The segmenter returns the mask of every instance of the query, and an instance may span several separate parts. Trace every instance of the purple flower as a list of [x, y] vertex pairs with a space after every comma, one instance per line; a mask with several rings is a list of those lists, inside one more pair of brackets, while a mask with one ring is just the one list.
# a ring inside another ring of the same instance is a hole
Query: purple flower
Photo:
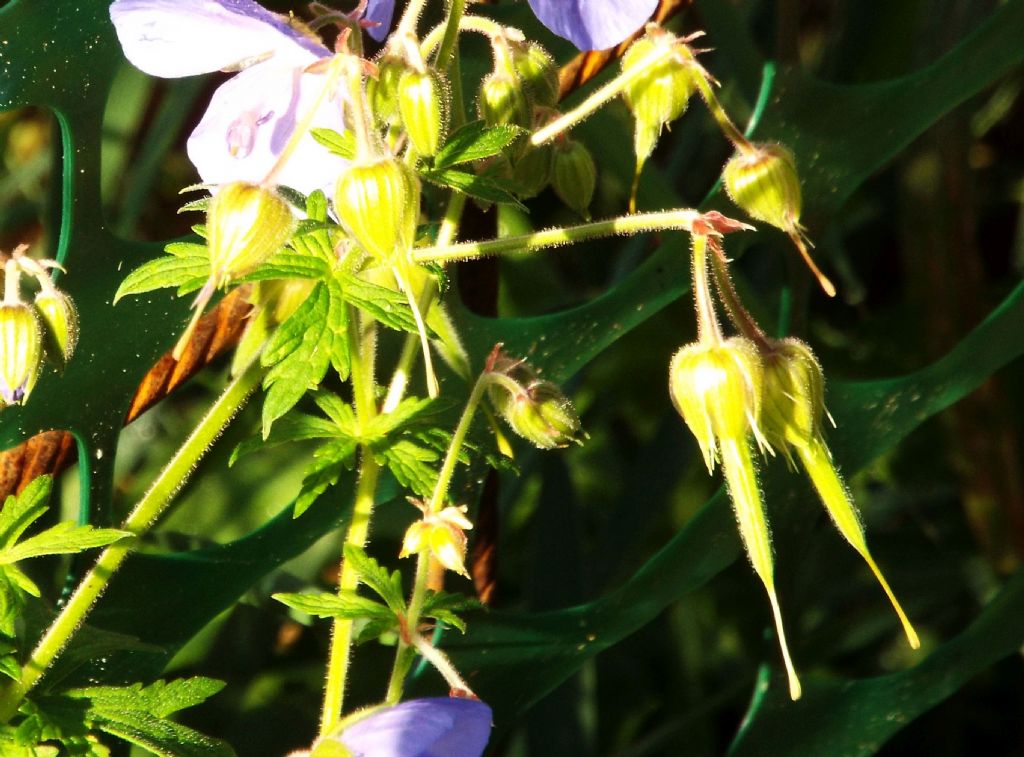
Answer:
[[492, 726], [492, 713], [490, 707], [481, 701], [473, 699], [441, 697], [412, 700], [374, 712], [344, 729], [338, 738], [356, 757], [480, 757], [489, 739]]
[[544, 25], [556, 34], [569, 40], [580, 50], [601, 50], [615, 46], [630, 36], [648, 21], [657, 7], [658, 0], [528, 0], [531, 8]]
[[[204, 116], [188, 140], [187, 152], [203, 181], [214, 185], [234, 181], [261, 182], [273, 167], [297, 124], [320, 94], [326, 77], [306, 71], [307, 67], [332, 53], [317, 40], [251, 0], [114, 0], [109, 11], [126, 57], [141, 70], [157, 77], [174, 78], [218, 71], [242, 70], [216, 90]], [[330, 187], [346, 163], [305, 136], [275, 181], [305, 192]], [[372, 28], [374, 36], [387, 32], [395, 0], [369, 0], [366, 17], [383, 24]], [[316, 127], [344, 130], [340, 106], [326, 97], [312, 123]]]

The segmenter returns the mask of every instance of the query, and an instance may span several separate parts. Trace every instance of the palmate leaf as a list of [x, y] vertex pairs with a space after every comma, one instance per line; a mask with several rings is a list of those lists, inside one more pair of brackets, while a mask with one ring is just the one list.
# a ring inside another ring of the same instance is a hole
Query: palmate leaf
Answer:
[[443, 147], [434, 158], [433, 165], [436, 171], [496, 155], [513, 142], [523, 131], [516, 126], [504, 125], [488, 128], [484, 122], [477, 120], [464, 125], [454, 132]]
[[92, 526], [79, 526], [71, 522], [62, 522], [13, 546], [0, 552], [0, 565], [6, 565], [30, 558], [48, 555], [73, 554], [97, 547], [108, 545], [125, 538], [129, 538], [135, 536], [131, 532], [115, 529], [96, 528]]
[[512, 192], [495, 179], [485, 175], [479, 175], [456, 169], [447, 168], [426, 171], [422, 174], [425, 179], [435, 184], [462, 192], [472, 198], [491, 203], [505, 203], [522, 209], [526, 209]]
[[390, 608], [379, 602], [359, 595], [354, 592], [340, 593], [320, 593], [316, 594], [300, 593], [279, 593], [272, 595], [274, 599], [305, 614], [323, 618], [371, 619], [389, 623], [397, 627], [398, 623], [395, 614]]

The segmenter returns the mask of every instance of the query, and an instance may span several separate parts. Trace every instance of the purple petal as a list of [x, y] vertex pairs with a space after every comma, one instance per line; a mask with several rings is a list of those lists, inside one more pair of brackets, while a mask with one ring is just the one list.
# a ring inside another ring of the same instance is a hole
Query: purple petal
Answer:
[[358, 757], [480, 757], [489, 739], [492, 726], [492, 714], [489, 706], [477, 700], [445, 697], [413, 700], [376, 712], [346, 728], [340, 737], [341, 742]]
[[[206, 113], [188, 140], [187, 152], [205, 183], [220, 184], [235, 181], [261, 182], [275, 164], [299, 120], [303, 119], [319, 95], [326, 79], [325, 75], [308, 73], [273, 59], [246, 69], [222, 84], [214, 93]], [[329, 192], [347, 162], [328, 152], [307, 133], [274, 181], [307, 194], [319, 188]], [[313, 120], [313, 127], [345, 131], [340, 108], [336, 101], [325, 98]]]
[[655, 11], [659, 0], [528, 0], [531, 8], [544, 25], [555, 33], [569, 40], [580, 50], [602, 50], [615, 46], [627, 38], [647, 22]]
[[395, 0], [368, 0], [364, 20], [376, 24], [367, 28], [367, 33], [378, 42], [384, 41], [390, 30], [394, 12]]
[[284, 18], [273, 14], [251, 0], [115, 0], [110, 7], [109, 12], [126, 57], [138, 68], [152, 75], [167, 78], [190, 76], [234, 67], [243, 63], [268, 57], [291, 61], [295, 65], [304, 65], [330, 54], [327, 49], [289, 25]]

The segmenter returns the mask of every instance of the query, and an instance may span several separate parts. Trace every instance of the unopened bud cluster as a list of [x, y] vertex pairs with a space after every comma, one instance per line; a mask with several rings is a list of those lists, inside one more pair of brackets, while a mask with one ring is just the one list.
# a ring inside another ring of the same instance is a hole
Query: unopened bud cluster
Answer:
[[[4, 283], [4, 296], [0, 306], [0, 407], [25, 403], [36, 384], [44, 357], [60, 369], [64, 368], [74, 352], [78, 337], [78, 313], [70, 296], [55, 286], [48, 271], [61, 267], [53, 260], [36, 260], [25, 255], [26, 247], [21, 245], [8, 257], [3, 265]], [[24, 300], [23, 279], [34, 280], [38, 288], [30, 303]]]

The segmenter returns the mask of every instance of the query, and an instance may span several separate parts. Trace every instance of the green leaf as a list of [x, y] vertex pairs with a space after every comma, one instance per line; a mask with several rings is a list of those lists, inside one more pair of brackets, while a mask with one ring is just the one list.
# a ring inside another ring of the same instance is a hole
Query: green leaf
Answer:
[[463, 634], [466, 630], [466, 623], [457, 613], [480, 610], [485, 608], [476, 598], [443, 591], [428, 591], [422, 611], [424, 617], [433, 618], [457, 629]]
[[356, 276], [344, 273], [339, 275], [345, 300], [352, 305], [368, 314], [386, 327], [410, 333], [417, 333], [417, 325], [406, 296], [400, 292], [368, 282]]
[[313, 128], [309, 132], [317, 142], [328, 149], [332, 153], [346, 159], [351, 160], [356, 157], [356, 146], [354, 134], [348, 131], [341, 133], [325, 128]]
[[339, 437], [345, 433], [332, 421], [295, 411], [286, 415], [275, 423], [267, 438], [258, 436], [247, 439], [236, 446], [229, 460], [229, 465], [233, 465], [240, 457], [260, 449], [265, 449], [289, 442]]
[[436, 449], [419, 444], [407, 437], [393, 441], [389, 441], [382, 448], [374, 447], [373, 452], [378, 461], [388, 467], [400, 484], [422, 497], [430, 496], [437, 481], [437, 472], [435, 467], [441, 457], [441, 453]]
[[181, 678], [170, 682], [157, 681], [147, 686], [138, 683], [128, 686], [103, 686], [72, 689], [64, 692], [65, 696], [88, 699], [92, 708], [111, 712], [119, 710], [125, 711], [142, 710], [158, 718], [165, 718], [174, 713], [200, 704], [221, 691], [225, 686], [224, 682], [204, 677]]
[[337, 426], [342, 433], [353, 438], [358, 435], [357, 423], [353, 408], [336, 394], [324, 391], [318, 391], [313, 394], [314, 401], [317, 405]]
[[201, 288], [210, 275], [210, 266], [207, 248], [201, 245], [189, 245], [189, 252], [162, 256], [145, 263], [128, 274], [121, 283], [114, 297], [114, 305], [126, 296], [140, 294], [164, 288], [175, 287], [183, 294]]
[[453, 169], [430, 170], [422, 174], [425, 179], [440, 186], [456, 190], [470, 197], [487, 202], [507, 204], [526, 209], [513, 193], [492, 178]]
[[305, 512], [328, 488], [335, 485], [339, 479], [343, 470], [354, 468], [355, 455], [359, 443], [352, 437], [343, 437], [327, 443], [316, 450], [313, 461], [305, 471], [300, 491], [294, 506], [293, 516], [297, 518]]
[[261, 356], [262, 364], [270, 368], [263, 385], [267, 391], [263, 407], [263, 436], [267, 437], [274, 422], [294, 406], [308, 390], [316, 388], [326, 374], [328, 367], [333, 366], [341, 378], [346, 378], [349, 370], [346, 327], [347, 319], [346, 307], [336, 280], [319, 283], [296, 311], [277, 329]]
[[376, 415], [363, 431], [363, 441], [368, 443], [385, 437], [402, 429], [412, 422], [421, 420], [426, 413], [434, 416], [439, 402], [428, 398], [406, 397], [390, 413]]
[[244, 282], [283, 279], [321, 279], [326, 277], [330, 271], [329, 265], [320, 258], [307, 253], [291, 252], [286, 248], [271, 257], [254, 271], [238, 281]]
[[352, 564], [361, 582], [376, 593], [382, 599], [395, 615], [400, 616], [405, 614], [407, 610], [402, 585], [400, 572], [396, 570], [390, 574], [373, 558], [366, 554], [365, 550], [355, 545], [346, 543], [344, 547], [344, 559]]
[[488, 128], [483, 121], [478, 120], [464, 125], [452, 134], [444, 146], [433, 159], [434, 170], [441, 170], [452, 166], [485, 158], [498, 154], [518, 137], [522, 130], [515, 126], [505, 125]]
[[46, 511], [48, 499], [52, 484], [52, 478], [48, 475], [36, 477], [18, 496], [8, 496], [0, 512], [0, 550], [10, 549], [15, 544], [27, 528]]
[[72, 554], [113, 543], [134, 536], [131, 532], [114, 529], [101, 529], [90, 526], [80, 526], [66, 520], [9, 548], [0, 551], [0, 564], [16, 563], [21, 560], [45, 555]]
[[397, 626], [398, 622], [394, 612], [388, 607], [374, 600], [360, 596], [354, 592], [347, 591], [339, 594], [321, 593], [316, 594], [298, 593], [279, 593], [271, 595], [274, 599], [290, 607], [306, 614], [321, 618], [374, 619]]

